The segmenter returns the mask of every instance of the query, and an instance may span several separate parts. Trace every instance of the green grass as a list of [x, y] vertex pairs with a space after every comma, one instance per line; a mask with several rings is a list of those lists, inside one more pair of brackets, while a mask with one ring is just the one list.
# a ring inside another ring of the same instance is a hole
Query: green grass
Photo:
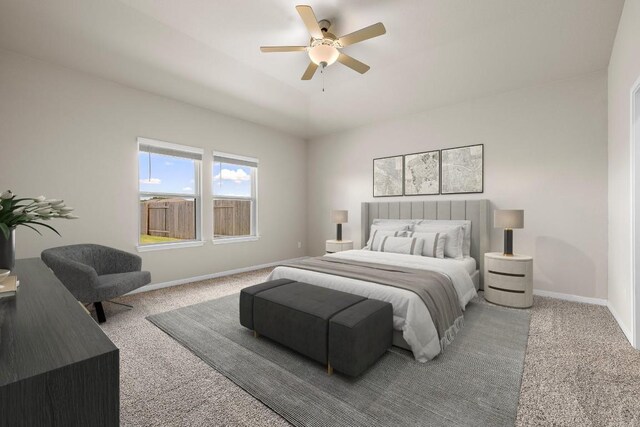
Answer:
[[167, 243], [174, 242], [179, 242], [184, 241], [181, 239], [158, 236], [144, 235], [140, 235], [140, 244], [144, 245], [147, 244]]

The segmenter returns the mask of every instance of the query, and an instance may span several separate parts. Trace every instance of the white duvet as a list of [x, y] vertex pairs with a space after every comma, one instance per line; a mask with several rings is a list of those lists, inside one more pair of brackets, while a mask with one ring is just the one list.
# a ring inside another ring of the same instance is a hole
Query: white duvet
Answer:
[[[394, 329], [402, 332], [404, 338], [412, 350], [416, 361], [425, 362], [440, 354], [440, 341], [434, 324], [426, 306], [418, 295], [410, 291], [402, 289], [359, 280], [294, 268], [280, 266], [275, 268], [271, 274], [269, 280], [284, 278], [300, 281], [392, 303], [394, 316]], [[362, 250], [351, 250], [328, 255], [329, 257], [435, 271], [443, 273], [450, 277], [457, 292], [461, 309], [464, 310], [468, 302], [477, 294], [470, 276], [463, 263], [456, 260]]]

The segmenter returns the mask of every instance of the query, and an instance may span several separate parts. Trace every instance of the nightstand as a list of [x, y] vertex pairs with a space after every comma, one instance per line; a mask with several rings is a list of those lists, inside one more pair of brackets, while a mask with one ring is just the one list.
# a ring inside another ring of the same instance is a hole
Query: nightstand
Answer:
[[506, 256], [501, 253], [486, 253], [484, 267], [484, 296], [487, 301], [500, 305], [519, 308], [524, 308], [531, 307], [533, 303], [533, 258], [525, 255], [518, 255]]
[[332, 253], [349, 250], [353, 250], [353, 241], [349, 240], [340, 240], [342, 241], [334, 240], [326, 240], [326, 253]]

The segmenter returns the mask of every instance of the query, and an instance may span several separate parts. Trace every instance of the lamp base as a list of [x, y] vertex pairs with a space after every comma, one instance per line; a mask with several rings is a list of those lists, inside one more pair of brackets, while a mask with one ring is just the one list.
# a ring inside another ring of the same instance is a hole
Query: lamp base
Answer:
[[508, 256], [513, 256], [513, 230], [511, 229], [505, 229], [504, 232], [504, 250], [503, 255]]
[[337, 224], [337, 235], [336, 240], [338, 241], [342, 241], [342, 224]]

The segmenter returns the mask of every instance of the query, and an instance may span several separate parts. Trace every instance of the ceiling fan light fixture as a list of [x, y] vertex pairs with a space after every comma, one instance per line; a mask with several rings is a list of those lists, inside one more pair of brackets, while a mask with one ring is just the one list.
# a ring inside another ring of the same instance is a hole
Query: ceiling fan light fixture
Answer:
[[331, 65], [336, 62], [339, 56], [339, 52], [336, 47], [329, 44], [318, 44], [311, 47], [308, 53], [311, 61], [317, 65], [324, 65], [325, 67]]
[[296, 9], [308, 31], [310, 38], [309, 46], [263, 46], [259, 48], [264, 53], [275, 52], [295, 52], [306, 51], [311, 61], [300, 80], [311, 80], [316, 72], [319, 66], [323, 68], [333, 64], [337, 61], [349, 68], [361, 74], [366, 73], [371, 67], [339, 51], [343, 48], [385, 34], [386, 30], [383, 24], [379, 22], [348, 34], [341, 37], [337, 37], [329, 31], [332, 23], [326, 19], [318, 21], [310, 5], [297, 5]]

